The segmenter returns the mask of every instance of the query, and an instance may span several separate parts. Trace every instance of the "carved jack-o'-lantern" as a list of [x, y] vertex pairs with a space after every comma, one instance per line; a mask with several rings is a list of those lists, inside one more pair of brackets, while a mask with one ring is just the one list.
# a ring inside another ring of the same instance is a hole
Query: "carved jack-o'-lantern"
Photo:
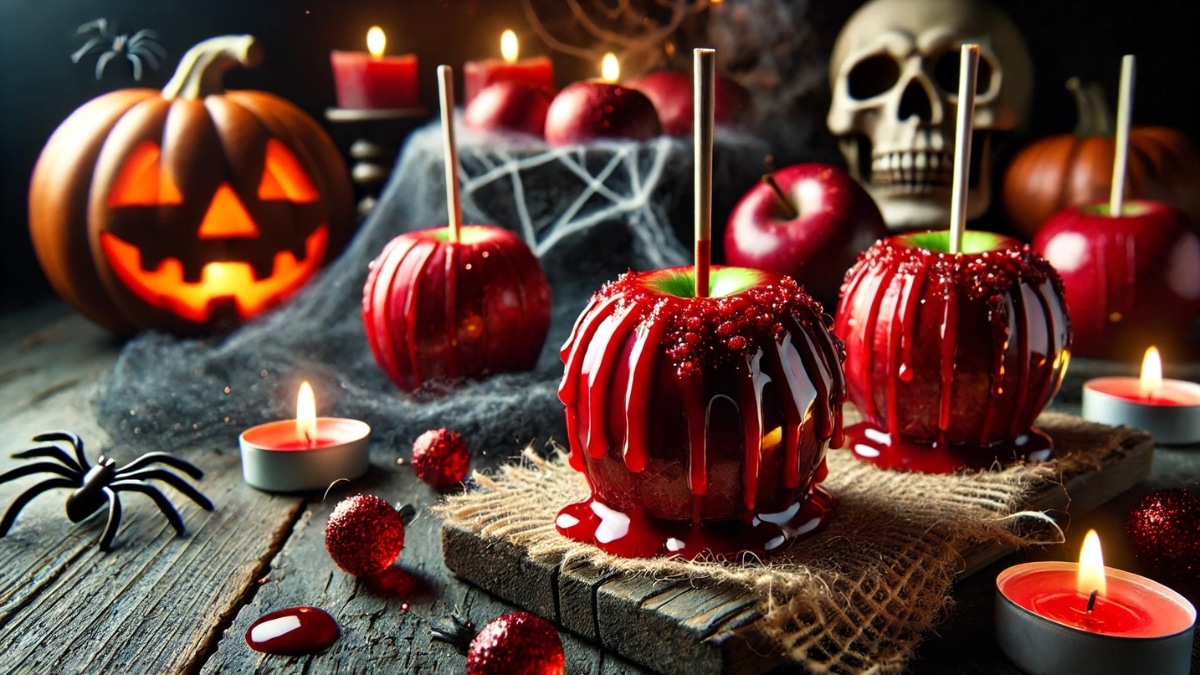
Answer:
[[304, 284], [318, 268], [346, 243], [352, 228], [351, 190], [346, 169], [335, 146], [313, 119], [283, 99], [258, 91], [220, 91], [223, 72], [237, 65], [255, 65], [260, 59], [259, 49], [251, 36], [229, 36], [208, 40], [191, 49], [164, 90], [119, 90], [88, 102], [68, 118], [49, 140], [35, 168], [30, 193], [30, 227], [37, 256], [55, 289], [89, 318], [118, 333], [155, 327], [184, 333], [231, 326], [281, 301]]

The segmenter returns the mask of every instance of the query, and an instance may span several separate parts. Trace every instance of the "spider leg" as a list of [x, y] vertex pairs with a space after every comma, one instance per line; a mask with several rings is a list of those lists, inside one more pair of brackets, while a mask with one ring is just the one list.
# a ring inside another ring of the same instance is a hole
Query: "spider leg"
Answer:
[[133, 75], [136, 81], [141, 81], [143, 67], [141, 58], [136, 54], [129, 50], [126, 54], [127, 59], [132, 63], [133, 69]]
[[129, 39], [130, 43], [141, 41], [145, 39], [157, 40], [161, 37], [157, 32], [152, 29], [142, 29], [135, 32]]
[[153, 69], [157, 70], [160, 64], [159, 57], [145, 47], [147, 45], [141, 44], [130, 47], [129, 51], [131, 55], [135, 54], [142, 58]]
[[108, 485], [113, 492], [126, 491], [132, 491], [144, 494], [152, 499], [180, 537], [185, 534], [183, 519], [173, 505], [159, 489], [140, 481], [118, 481]]
[[120, 475], [119, 479], [123, 481], [138, 480], [160, 480], [170, 485], [206, 510], [211, 511], [215, 508], [208, 498], [180, 477], [168, 471], [161, 469], [149, 469]]
[[59, 447], [50, 445], [52, 446], [42, 446], [11, 454], [12, 458], [25, 459], [37, 457], [45, 457], [55, 459], [59, 461], [67, 467], [73, 470], [83, 473], [82, 469], [75, 460]]
[[80, 473], [69, 468], [53, 462], [35, 462], [35, 463], [23, 465], [10, 470], [4, 473], [0, 474], [0, 484], [25, 476], [43, 472], [54, 473], [76, 481], [81, 481]]
[[98, 37], [93, 37], [88, 40], [77, 50], [70, 55], [70, 57], [73, 63], [79, 63], [80, 60], [94, 49], [103, 43], [102, 39]]
[[107, 552], [111, 550], [111, 544], [120, 525], [121, 519], [121, 504], [118, 495], [107, 486], [101, 489], [109, 501], [109, 513], [107, 522], [105, 528], [102, 533], [99, 543], [99, 547], [101, 551]]
[[144, 468], [154, 463], [161, 463], [182, 471], [197, 480], [202, 478], [204, 474], [199, 468], [187, 461], [163, 452], [153, 452], [144, 454], [125, 466], [117, 470], [116, 477], [123, 480], [130, 472]]
[[108, 21], [104, 18], [100, 18], [83, 24], [77, 27], [76, 32], [78, 36], [96, 29], [101, 35], [106, 35], [108, 31]]
[[24, 506], [45, 491], [57, 488], [77, 488], [77, 482], [61, 478], [55, 478], [36, 484], [19, 495], [13, 502], [0, 520], [0, 537], [5, 536]]
[[84, 442], [80, 436], [70, 431], [61, 430], [46, 432], [34, 436], [32, 440], [36, 442], [45, 442], [62, 441], [70, 443], [74, 451], [75, 455], [82, 470], [86, 472], [91, 467], [86, 457], [84, 447]]
[[97, 80], [102, 79], [104, 70], [108, 62], [118, 54], [114, 51], [107, 51], [100, 56], [97, 61], [95, 71], [95, 76]]

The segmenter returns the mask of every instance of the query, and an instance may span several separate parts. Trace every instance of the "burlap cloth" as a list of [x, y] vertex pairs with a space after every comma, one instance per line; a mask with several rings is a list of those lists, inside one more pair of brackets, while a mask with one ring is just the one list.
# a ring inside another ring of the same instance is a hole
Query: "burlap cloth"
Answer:
[[903, 671], [919, 641], [949, 612], [951, 586], [964, 567], [963, 552], [982, 541], [1018, 546], [1057, 541], [1062, 534], [1044, 514], [1023, 510], [1035, 491], [1070, 474], [1100, 467], [1103, 460], [1117, 452], [1130, 431], [1087, 423], [1078, 417], [1045, 412], [1037, 423], [1055, 439], [1058, 456], [1053, 461], [992, 471], [942, 475], [887, 472], [860, 462], [844, 451], [830, 451], [828, 487], [839, 501], [826, 529], [763, 561], [752, 557], [734, 564], [676, 559], [623, 559], [559, 536], [553, 523], [559, 508], [590, 496], [585, 477], [568, 466], [564, 452], [545, 459], [528, 450], [519, 463], [506, 465], [491, 475], [476, 474], [478, 488], [449, 498], [435, 508], [448, 524], [524, 547], [532, 559], [585, 560], [598, 567], [661, 578], [709, 579], [742, 585], [761, 599], [759, 632], [775, 642], [792, 661], [815, 673], [843, 672], [893, 673]]

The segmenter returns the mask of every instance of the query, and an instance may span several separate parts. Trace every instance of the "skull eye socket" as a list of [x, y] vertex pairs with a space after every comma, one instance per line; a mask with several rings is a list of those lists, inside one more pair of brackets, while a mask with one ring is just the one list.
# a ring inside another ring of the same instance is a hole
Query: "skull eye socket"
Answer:
[[[935, 81], [942, 90], [953, 96], [957, 95], [959, 83], [961, 59], [961, 53], [957, 48], [946, 52], [939, 57], [934, 66], [933, 75]], [[981, 53], [978, 66], [976, 85], [976, 95], [982, 95], [991, 89], [994, 70], [989, 60]]]
[[893, 88], [899, 80], [900, 72], [900, 66], [895, 60], [885, 54], [877, 54], [858, 62], [851, 70], [847, 79], [847, 92], [849, 96], [857, 100], [865, 100], [882, 94]]

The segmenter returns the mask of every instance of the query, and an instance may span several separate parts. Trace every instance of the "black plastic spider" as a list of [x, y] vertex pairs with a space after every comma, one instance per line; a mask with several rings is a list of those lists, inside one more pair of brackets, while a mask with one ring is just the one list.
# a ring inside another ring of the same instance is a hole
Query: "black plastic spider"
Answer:
[[70, 56], [72, 62], [77, 63], [94, 50], [107, 46], [98, 57], [95, 68], [95, 76], [97, 80], [102, 79], [105, 68], [112, 59], [118, 56], [124, 56], [132, 65], [134, 79], [140, 82], [143, 72], [143, 61], [156, 71], [159, 67], [160, 60], [166, 58], [166, 51], [157, 41], [159, 37], [158, 33], [149, 29], [143, 29], [131, 34], [117, 34], [115, 24], [110, 25], [106, 19], [102, 18], [80, 25], [76, 30], [77, 35], [95, 34]]
[[[183, 520], [172, 504], [159, 489], [144, 480], [159, 480], [173, 487], [206, 510], [212, 511], [214, 507], [208, 498], [177, 475], [167, 470], [147, 467], [158, 462], [180, 470], [199, 480], [204, 473], [191, 463], [162, 452], [146, 453], [121, 469], [116, 467], [116, 460], [99, 456], [94, 467], [90, 465], [84, 453], [84, 443], [78, 435], [68, 431], [51, 431], [34, 436], [33, 441], [53, 443], [12, 454], [17, 459], [44, 457], [56, 460], [62, 464], [46, 461], [25, 465], [0, 474], [0, 484], [35, 473], [53, 473], [62, 476], [37, 483], [19, 495], [0, 520], [0, 538], [6, 535], [23, 507], [43, 492], [57, 488], [74, 488], [66, 503], [67, 518], [76, 524], [97, 512], [106, 500], [108, 504], [108, 521], [98, 543], [101, 551], [109, 551], [121, 521], [121, 503], [117, 493], [123, 491], [139, 492], [151, 498], [180, 536], [185, 532]], [[74, 458], [53, 442], [69, 442], [74, 450]]]

